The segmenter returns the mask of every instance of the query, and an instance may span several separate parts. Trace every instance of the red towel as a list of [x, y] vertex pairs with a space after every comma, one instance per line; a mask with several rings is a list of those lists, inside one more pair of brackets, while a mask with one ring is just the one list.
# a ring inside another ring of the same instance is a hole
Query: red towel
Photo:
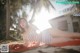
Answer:
[[[9, 46], [10, 50], [10, 52], [20, 52], [30, 50], [32, 48], [38, 47], [39, 46], [29, 47], [25, 47], [24, 45], [20, 44], [14, 44]], [[67, 46], [79, 46], [80, 44], [80, 39], [76, 39], [78, 40], [66, 41], [68, 42], [56, 43], [50, 44], [50, 46], [60, 47]]]
[[49, 45], [51, 46], [59, 47], [66, 46], [79, 46], [80, 44], [80, 39], [76, 39], [76, 40], [69, 41], [60, 43], [55, 43]]

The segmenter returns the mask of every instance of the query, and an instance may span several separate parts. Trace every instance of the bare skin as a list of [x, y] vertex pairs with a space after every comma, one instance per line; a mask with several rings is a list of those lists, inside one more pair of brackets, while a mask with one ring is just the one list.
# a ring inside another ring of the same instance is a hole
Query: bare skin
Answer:
[[72, 32], [68, 32], [62, 31], [58, 29], [48, 29], [48, 30], [51, 34], [53, 37], [58, 37], [71, 38], [76, 39], [80, 39], [80, 33]]

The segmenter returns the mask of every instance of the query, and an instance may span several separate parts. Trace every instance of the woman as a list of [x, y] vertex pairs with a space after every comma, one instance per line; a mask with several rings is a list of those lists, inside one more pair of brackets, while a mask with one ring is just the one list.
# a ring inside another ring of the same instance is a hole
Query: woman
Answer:
[[32, 42], [36, 42], [40, 44], [43, 43], [47, 44], [58, 43], [64, 42], [71, 41], [74, 39], [79, 39], [80, 37], [80, 33], [75, 33], [67, 32], [56, 29], [52, 29], [52, 28], [42, 31], [42, 33], [38, 34], [36, 32], [36, 27], [33, 26], [35, 25], [28, 24], [26, 20], [26, 19], [23, 18], [19, 20], [19, 24], [20, 26], [23, 30], [24, 31], [22, 36], [25, 43]]
[[[66, 45], [80, 45], [79, 41], [80, 42], [80, 40], [78, 40], [80, 38], [80, 33], [69, 33], [69, 32], [62, 31], [57, 29], [53, 29], [51, 28], [43, 31], [40, 34], [37, 34], [36, 31], [38, 29], [33, 25], [32, 24], [28, 24], [27, 20], [25, 18], [22, 18], [19, 20], [19, 25], [21, 29], [22, 35], [21, 35], [23, 39], [24, 42], [24, 46], [28, 48], [34, 48], [34, 47], [42, 46], [42, 45], [50, 45], [50, 46], [66, 46]], [[75, 44], [74, 41], [77, 43]], [[67, 43], [70, 43], [70, 44], [67, 44]], [[77, 40], [75, 40], [76, 38]], [[73, 40], [74, 40], [74, 41]], [[25, 50], [25, 49], [24, 49]], [[27, 49], [26, 50], [27, 50]]]
[[19, 21], [19, 25], [21, 29], [22, 33], [21, 37], [22, 37], [25, 44], [23, 45], [28, 46], [30, 47], [31, 45], [31, 43], [37, 43], [38, 42], [39, 43], [38, 33], [37, 35], [36, 30], [37, 28], [31, 24], [28, 24], [27, 20], [25, 18], [21, 18]]

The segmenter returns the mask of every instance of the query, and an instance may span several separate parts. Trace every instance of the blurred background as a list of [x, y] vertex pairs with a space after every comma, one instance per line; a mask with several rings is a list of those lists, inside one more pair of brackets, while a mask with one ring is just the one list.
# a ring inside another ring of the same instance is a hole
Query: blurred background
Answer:
[[[18, 19], [26, 16], [29, 17], [25, 19], [30, 23], [33, 24], [39, 28], [40, 30], [41, 31], [45, 29], [46, 29], [51, 26], [51, 27], [55, 28], [55, 27], [61, 30], [65, 31], [74, 32], [79, 32], [80, 34], [80, 0], [59, 0], [61, 1], [57, 0], [0, 0], [0, 40], [19, 40], [23, 39], [21, 38], [19, 29], [18, 24]], [[68, 3], [65, 3], [66, 2]]]

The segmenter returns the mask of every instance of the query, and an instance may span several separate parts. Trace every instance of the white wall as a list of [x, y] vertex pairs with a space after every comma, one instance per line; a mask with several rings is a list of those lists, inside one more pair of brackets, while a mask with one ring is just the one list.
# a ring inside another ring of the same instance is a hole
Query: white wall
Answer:
[[[73, 32], [73, 25], [72, 25], [72, 20], [70, 16], [62, 16], [51, 20], [50, 22], [53, 28], [61, 28], [61, 27], [67, 30], [66, 31]], [[66, 23], [65, 24], [63, 22], [67, 22], [67, 24]], [[59, 23], [63, 26], [61, 26], [58, 23]], [[62, 23], [61, 22], [62, 22]]]

